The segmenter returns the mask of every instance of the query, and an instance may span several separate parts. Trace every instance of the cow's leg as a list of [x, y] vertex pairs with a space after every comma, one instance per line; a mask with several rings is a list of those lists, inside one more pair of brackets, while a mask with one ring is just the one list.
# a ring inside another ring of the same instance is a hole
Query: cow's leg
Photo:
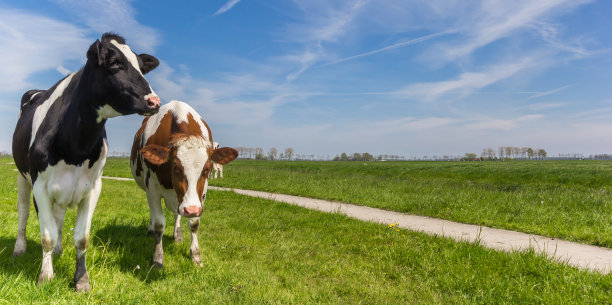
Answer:
[[67, 209], [57, 205], [54, 205], [54, 216], [58, 230], [58, 239], [55, 247], [53, 251], [54, 256], [55, 255], [61, 255], [63, 251], [62, 242], [62, 236], [64, 217]]
[[200, 222], [200, 218], [190, 218], [189, 221], [189, 226], [191, 234], [191, 243], [190, 252], [193, 262], [199, 264], [201, 261], [199, 245], [198, 240], [198, 231]]
[[181, 218], [180, 214], [176, 213], [175, 212], [175, 217], [174, 232], [173, 237], [175, 242], [180, 242], [183, 240], [182, 235], [181, 225], [180, 222]]
[[220, 178], [223, 178], [223, 167], [221, 166], [219, 166]]
[[18, 174], [18, 201], [17, 205], [18, 211], [18, 231], [15, 245], [13, 255], [16, 256], [22, 255], [26, 250], [26, 231], [27, 221], [29, 217], [30, 202], [30, 198], [32, 190], [32, 186], [28, 180], [20, 174]]
[[149, 190], [147, 193], [147, 200], [150, 210], [150, 218], [149, 233], [155, 237], [155, 248], [152, 261], [153, 265], [159, 268], [163, 267], [164, 256], [163, 249], [162, 240], [163, 234], [165, 227], [165, 216], [164, 216], [161, 204], [161, 195]]
[[38, 207], [38, 216], [41, 235], [41, 242], [43, 255], [40, 273], [38, 279], [38, 283], [41, 284], [53, 278], [54, 274], [53, 269], [52, 252], [56, 244], [58, 236], [57, 237], [58, 232], [57, 225], [55, 221], [53, 205], [46, 191], [44, 183], [35, 183], [33, 187], [33, 194]]
[[89, 239], [92, 218], [101, 190], [101, 178], [98, 178], [94, 184], [87, 198], [80, 203], [77, 210], [77, 216], [74, 231], [74, 242], [76, 253], [76, 264], [74, 278], [75, 288], [77, 292], [87, 292], [91, 290], [86, 263], [86, 252]]

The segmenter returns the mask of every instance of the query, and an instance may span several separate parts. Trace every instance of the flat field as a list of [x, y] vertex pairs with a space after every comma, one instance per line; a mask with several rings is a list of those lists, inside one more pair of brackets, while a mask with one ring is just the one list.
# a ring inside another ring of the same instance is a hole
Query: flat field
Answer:
[[[74, 250], [69, 233], [74, 225], [75, 211], [69, 209], [64, 226], [64, 254], [54, 259], [56, 276], [52, 281], [40, 287], [35, 284], [41, 261], [40, 233], [33, 205], [27, 232], [28, 250], [24, 256], [13, 258], [12, 252], [17, 226], [16, 197], [16, 173], [10, 159], [0, 159], [0, 233], [0, 304], [30, 303], [195, 304], [381, 304], [391, 303], [412, 304], [611, 304], [612, 276], [577, 270], [562, 263], [554, 263], [532, 252], [506, 253], [485, 249], [479, 246], [358, 221], [336, 214], [326, 214], [280, 203], [223, 192], [209, 191], [199, 235], [203, 266], [194, 266], [189, 257], [189, 236], [181, 243], [173, 243], [169, 227], [164, 235], [165, 265], [163, 270], [150, 269], [154, 240], [146, 236], [148, 212], [144, 194], [132, 181], [103, 180], [102, 194], [93, 219], [92, 231], [87, 257], [92, 293], [76, 294], [70, 286], [74, 270]], [[111, 159], [105, 175], [129, 176], [126, 159]], [[227, 167], [224, 182], [239, 181], [231, 176], [240, 172], [238, 168], [249, 163], [237, 162], [235, 168]], [[278, 166], [270, 162], [253, 164], [262, 168]], [[289, 183], [309, 175], [303, 173], [292, 178]], [[167, 212], [167, 223], [172, 223], [172, 216]], [[240, 185], [241, 188], [254, 188], [254, 185]], [[312, 164], [302, 164], [308, 169]]]
[[[210, 180], [210, 185], [258, 190], [332, 200], [468, 223], [531, 233], [608, 247], [612, 247], [612, 161], [516, 161], [494, 162], [302, 162], [237, 160], [224, 167], [225, 179]], [[129, 176], [129, 167], [127, 173], [113, 170], [113, 174]]]

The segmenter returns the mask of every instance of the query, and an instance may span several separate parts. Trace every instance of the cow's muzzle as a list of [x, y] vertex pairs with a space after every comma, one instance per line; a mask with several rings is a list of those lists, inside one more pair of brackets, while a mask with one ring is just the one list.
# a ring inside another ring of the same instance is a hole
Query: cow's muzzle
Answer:
[[193, 217], [197, 217], [201, 216], [202, 212], [202, 208], [197, 206], [187, 206], [189, 207], [184, 207], [182, 211], [181, 211], [182, 216], [190, 218]]

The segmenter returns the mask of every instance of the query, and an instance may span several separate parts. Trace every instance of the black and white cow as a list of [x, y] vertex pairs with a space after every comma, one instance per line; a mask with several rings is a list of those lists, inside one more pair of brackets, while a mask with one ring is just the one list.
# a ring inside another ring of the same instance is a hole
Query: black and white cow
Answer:
[[18, 256], [26, 251], [25, 233], [30, 204], [29, 199], [32, 192], [39, 221], [43, 254], [41, 270], [37, 280], [39, 284], [54, 278], [52, 255], [62, 253], [61, 239], [64, 216], [67, 208], [77, 208], [77, 217], [74, 229], [74, 242], [76, 250], [76, 268], [74, 276], [76, 291], [89, 291], [90, 287], [85, 258], [92, 217], [101, 189], [101, 177], [108, 149], [106, 138], [105, 123], [108, 118], [130, 114], [151, 115], [157, 113], [161, 102], [143, 75], [157, 67], [159, 62], [155, 57], [145, 54], [136, 55], [119, 35], [107, 33], [92, 44], [87, 52], [87, 62], [82, 69], [67, 76], [48, 90], [30, 90], [22, 96], [20, 116], [13, 136], [13, 156], [19, 172], [18, 179], [18, 233], [13, 255]]

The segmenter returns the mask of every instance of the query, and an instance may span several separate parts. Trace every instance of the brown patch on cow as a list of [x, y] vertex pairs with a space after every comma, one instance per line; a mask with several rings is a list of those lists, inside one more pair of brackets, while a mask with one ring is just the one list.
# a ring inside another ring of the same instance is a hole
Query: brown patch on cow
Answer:
[[52, 250], [53, 248], [52, 240], [48, 234], [46, 234], [42, 237], [41, 241], [41, 245], [44, 251], [48, 252]]
[[143, 121], [141, 126], [135, 135], [133, 145], [131, 151], [130, 160], [132, 164], [136, 162], [136, 170], [135, 172], [136, 176], [141, 176], [142, 170], [143, 172], [142, 161], [140, 155], [140, 148], [142, 140], [142, 135], [150, 117], [145, 117]]
[[193, 233], [197, 233], [198, 229], [199, 229], [200, 221], [198, 218], [194, 218], [192, 222], [190, 219], [189, 225], [190, 231]]
[[184, 174], [184, 168], [178, 158], [175, 158], [175, 151], [174, 154], [174, 161], [173, 172], [171, 173], [172, 179], [172, 183], [174, 187], [177, 197], [180, 206], [183, 200], [185, 193], [187, 192], [188, 184], [187, 180]]
[[213, 142], [211, 131], [211, 130], [208, 125], [204, 120], [205, 119], [201, 119], [202, 122], [206, 128], [208, 133], [208, 138], [211, 143]]
[[238, 153], [235, 149], [228, 147], [225, 147], [214, 150], [214, 151], [211, 157], [212, 161], [219, 164], [224, 165], [229, 163], [237, 158], [238, 154]]
[[75, 247], [80, 250], [86, 250], [87, 246], [88, 246], [89, 234], [86, 234], [84, 238], [77, 241]]

